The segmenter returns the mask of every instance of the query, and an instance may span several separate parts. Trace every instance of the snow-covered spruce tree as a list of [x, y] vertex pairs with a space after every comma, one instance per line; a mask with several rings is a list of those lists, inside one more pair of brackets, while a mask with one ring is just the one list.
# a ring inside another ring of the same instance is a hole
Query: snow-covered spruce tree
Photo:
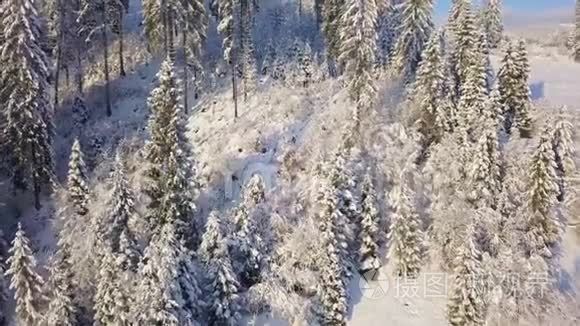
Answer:
[[0, 89], [0, 96], [3, 100], [2, 121], [2, 141], [7, 151], [13, 185], [18, 189], [32, 188], [35, 200], [35, 207], [39, 210], [41, 191], [51, 191], [54, 167], [51, 146], [52, 130], [52, 110], [49, 100], [49, 86], [47, 82], [49, 74], [49, 63], [40, 43], [42, 39], [40, 19], [36, 10], [36, 3], [31, 0], [4, 0], [0, 5], [0, 26], [4, 26], [2, 33], [4, 41], [0, 47], [0, 61], [4, 67], [2, 73], [6, 76]]
[[261, 213], [259, 205], [264, 201], [264, 187], [263, 180], [257, 175], [250, 179], [244, 190], [242, 202], [236, 209], [234, 217], [235, 228], [232, 241], [232, 245], [235, 258], [234, 266], [241, 282], [244, 286], [248, 288], [259, 281], [266, 257], [265, 250], [265, 241], [260, 230], [264, 217], [258, 215]]
[[463, 244], [458, 249], [454, 271], [452, 289], [449, 295], [447, 312], [449, 324], [455, 326], [476, 325], [484, 325], [485, 315], [485, 293], [478, 281], [482, 280], [483, 272], [481, 265], [481, 253], [477, 243], [476, 227], [472, 221], [468, 226], [465, 232]]
[[497, 120], [488, 119], [483, 122], [485, 126], [481, 135], [476, 145], [471, 165], [468, 171], [469, 181], [468, 199], [478, 208], [490, 207], [496, 209], [498, 198], [502, 188], [501, 181], [501, 158], [498, 137], [498, 129]]
[[554, 257], [555, 251], [560, 240], [561, 226], [558, 218], [552, 210], [556, 203], [558, 192], [555, 155], [553, 150], [551, 125], [547, 124], [541, 134], [538, 146], [532, 156], [529, 169], [529, 181], [527, 195], [527, 207], [529, 211], [529, 215], [526, 223], [526, 243], [528, 256], [535, 254], [544, 258], [547, 262]]
[[58, 249], [54, 254], [52, 258], [48, 283], [48, 290], [50, 294], [48, 306], [48, 310], [45, 317], [48, 326], [76, 326], [78, 321], [77, 316], [78, 310], [74, 301], [74, 277], [70, 260], [70, 247], [61, 236], [58, 242]]
[[133, 302], [131, 302], [130, 291], [136, 291], [131, 286], [132, 280], [128, 277], [128, 273], [122, 269], [114, 254], [109, 247], [105, 247], [103, 255], [100, 261], [101, 262], [98, 270], [96, 291], [94, 299], [95, 321], [95, 326], [116, 325], [130, 325], [131, 319], [132, 318], [130, 313], [132, 308]]
[[401, 19], [400, 34], [394, 52], [394, 62], [395, 66], [399, 72], [408, 79], [412, 79], [421, 60], [421, 55], [424, 50], [434, 26], [432, 18], [433, 4], [433, 0], [406, 0], [401, 3]]
[[[455, 44], [453, 50], [453, 60], [457, 74], [456, 89], [459, 90], [459, 95], [461, 95], [461, 88], [466, 81], [468, 72], [471, 68], [476, 58], [475, 54], [478, 50], [478, 35], [475, 20], [471, 6], [468, 4], [464, 6], [460, 6], [460, 12], [454, 27]], [[459, 0], [463, 2], [467, 0]]]
[[257, 71], [254, 47], [254, 43], [252, 35], [253, 29], [253, 19], [251, 9], [250, 0], [239, 0], [240, 6], [240, 57], [242, 76], [242, 92], [244, 101], [248, 101], [248, 96], [254, 92], [256, 87], [256, 77]]
[[[323, 13], [323, 34], [325, 38], [328, 60], [329, 63], [332, 67], [337, 61], [341, 52], [341, 38], [340, 34], [342, 29], [342, 19], [343, 11], [345, 8], [345, 0], [324, 0]], [[331, 75], [336, 76], [335, 66], [331, 70]]]
[[151, 233], [159, 232], [161, 224], [175, 219], [179, 239], [188, 239], [188, 245], [196, 245], [199, 241], [197, 232], [192, 229], [194, 225], [191, 220], [195, 207], [193, 200], [193, 168], [190, 160], [191, 152], [185, 134], [185, 118], [182, 113], [181, 98], [181, 91], [178, 80], [175, 76], [172, 61], [168, 58], [162, 65], [159, 75], [160, 85], [152, 91], [149, 101], [149, 106], [152, 112], [149, 124], [150, 139], [146, 146], [146, 155], [149, 165], [146, 173], [148, 178], [148, 185], [146, 192], [150, 200], [148, 207], [147, 218]]
[[529, 137], [531, 132], [530, 101], [530, 93], [528, 85], [529, 68], [525, 51], [525, 44], [522, 49], [520, 46], [516, 47], [511, 41], [507, 46], [501, 67], [498, 73], [498, 87], [501, 97], [501, 103], [504, 108], [503, 117], [505, 124], [504, 128], [507, 133], [511, 135], [513, 125], [520, 130], [520, 135], [524, 137]]
[[574, 157], [575, 149], [573, 139], [573, 130], [572, 117], [568, 114], [568, 110], [565, 106], [561, 108], [553, 127], [552, 142], [555, 156], [556, 166], [556, 170], [558, 177], [559, 192], [558, 199], [561, 202], [565, 201], [568, 186], [567, 181], [574, 174], [575, 168]]
[[319, 272], [320, 278], [318, 285], [318, 295], [319, 305], [318, 310], [321, 324], [342, 326], [346, 325], [347, 312], [348, 306], [348, 299], [346, 291], [347, 277], [347, 273], [342, 246], [342, 239], [345, 232], [343, 218], [338, 208], [339, 202], [336, 195], [336, 191], [331, 184], [323, 184], [319, 195], [318, 202], [319, 206], [318, 211], [319, 227], [321, 235], [321, 242], [323, 253], [323, 258], [320, 262]]
[[227, 241], [219, 215], [214, 211], [209, 215], [206, 227], [199, 250], [199, 256], [206, 266], [207, 274], [210, 278], [210, 291], [211, 295], [207, 298], [210, 312], [209, 320], [211, 325], [223, 325], [232, 326], [237, 325], [240, 319], [239, 284], [233, 270], [227, 246]]
[[528, 84], [530, 72], [530, 67], [525, 40], [519, 40], [517, 47], [517, 65], [519, 68], [518, 90], [519, 104], [518, 109], [515, 113], [514, 125], [518, 130], [521, 137], [530, 138], [531, 136], [532, 123], [530, 109], [531, 111], [531, 93]]
[[422, 56], [423, 57], [418, 69], [417, 76], [410, 93], [410, 99], [417, 106], [418, 118], [415, 123], [417, 130], [422, 136], [422, 145], [425, 150], [432, 142], [436, 142], [443, 136], [446, 116], [439, 117], [441, 102], [443, 98], [444, 85], [445, 81], [443, 56], [441, 46], [441, 33], [432, 33], [430, 40]]
[[491, 63], [490, 54], [490, 47], [488, 39], [486, 34], [480, 31], [478, 41], [478, 48], [481, 55], [482, 55], [483, 65], [485, 69], [486, 79], [486, 89], [487, 93], [491, 92], [494, 85], [494, 80], [495, 78], [493, 68]]
[[406, 177], [402, 175], [398, 183], [390, 194], [390, 203], [394, 213], [392, 219], [392, 223], [388, 238], [391, 243], [389, 256], [395, 258], [396, 270], [398, 277], [413, 278], [417, 277], [421, 269], [424, 246], [423, 233], [421, 229], [420, 219], [414, 208], [414, 193], [409, 187], [407, 183]]
[[381, 263], [379, 256], [379, 218], [380, 220], [378, 204], [371, 174], [367, 172], [364, 179], [362, 189], [362, 207], [359, 237], [360, 246], [359, 253], [359, 269], [363, 275], [368, 271], [379, 270]]
[[470, 140], [477, 136], [473, 134], [478, 124], [478, 119], [484, 114], [486, 99], [488, 94], [487, 85], [487, 76], [485, 67], [486, 59], [477, 45], [473, 50], [469, 52], [469, 57], [466, 58], [469, 65], [464, 71], [463, 80], [460, 86], [460, 95], [457, 116], [458, 127], [464, 131]]
[[458, 22], [460, 18], [460, 17], [465, 10], [471, 6], [471, 4], [470, 0], [452, 0], [451, 8], [449, 14], [448, 25], [453, 32], [455, 32], [457, 27]]
[[299, 55], [298, 61], [299, 69], [299, 78], [301, 86], [305, 88], [309, 87], [313, 83], [314, 79], [314, 70], [312, 52], [310, 45], [307, 42]]
[[580, 62], [580, 1], [577, 0], [576, 5], [575, 21], [575, 25], [573, 51], [573, 55], [574, 59], [576, 62]]
[[503, 35], [503, 28], [502, 7], [501, 0], [486, 0], [482, 9], [482, 26], [489, 42], [490, 48], [494, 49], [498, 47], [502, 39]]
[[106, 250], [111, 252], [116, 264], [122, 264], [120, 268], [124, 271], [131, 271], [136, 272], [140, 254], [136, 237], [129, 226], [132, 220], [134, 221], [137, 215], [134, 196], [127, 179], [123, 160], [120, 154], [117, 154], [115, 169], [111, 177], [113, 185], [113, 189], [107, 204], [108, 209], [104, 224], [98, 227], [103, 245], [107, 246]]
[[163, 16], [163, 11], [161, 7], [161, 2], [154, 0], [143, 0], [142, 4], [143, 12], [143, 30], [147, 40], [148, 51], [155, 51], [159, 49], [165, 40], [166, 33], [163, 27], [163, 22], [165, 18]]
[[378, 36], [377, 41], [377, 61], [386, 69], [390, 63], [393, 55], [393, 50], [397, 40], [400, 15], [397, 4], [393, 1], [389, 1], [386, 3], [386, 7], [380, 14], [377, 20], [377, 32]]
[[238, 67], [237, 48], [237, 43], [236, 36], [238, 32], [235, 27], [234, 0], [218, 0], [219, 16], [218, 32], [222, 35], [223, 39], [222, 45], [224, 61], [231, 67], [232, 91], [234, 106], [234, 118], [237, 118], [238, 114], [237, 89], [237, 71]]
[[17, 231], [11, 247], [9, 251], [10, 256], [7, 260], [8, 269], [6, 275], [11, 276], [10, 289], [14, 291], [14, 299], [16, 303], [16, 319], [19, 325], [35, 325], [42, 320], [41, 310], [44, 303], [44, 295], [42, 289], [43, 280], [39, 274], [35, 271], [36, 267], [36, 260], [30, 247], [29, 241], [19, 222]]
[[337, 223], [340, 223], [339, 229], [343, 231], [335, 236], [340, 244], [339, 248], [345, 267], [347, 277], [351, 277], [351, 271], [356, 262], [351, 259], [356, 256], [353, 245], [349, 240], [354, 238], [356, 233], [355, 228], [357, 224], [361, 219], [361, 214], [359, 205], [360, 201], [356, 196], [356, 182], [351, 163], [355, 141], [356, 126], [359, 122], [356, 116], [352, 122], [355, 126], [347, 125], [343, 132], [342, 143], [334, 154], [334, 160], [328, 162], [324, 169], [324, 173], [334, 190], [334, 195], [337, 201]]
[[168, 232], [170, 224], [163, 225], [163, 232], [154, 235], [149, 245], [146, 249], [140, 270], [139, 275], [140, 280], [136, 290], [134, 292], [136, 307], [133, 318], [137, 324], [150, 325], [179, 325], [179, 300], [176, 293], [178, 288], [175, 282], [178, 268], [177, 253], [171, 243], [176, 241], [174, 232]]
[[67, 187], [68, 199], [72, 205], [74, 210], [74, 213], [79, 216], [85, 216], [88, 212], [89, 191], [87, 181], [86, 168], [84, 160], [84, 155], [81, 149], [80, 143], [78, 139], [75, 139], [72, 146], [69, 162], [69, 166], [67, 182]]
[[347, 0], [345, 4], [345, 8], [342, 15], [342, 22], [340, 26], [340, 34], [339, 61], [341, 65], [345, 67], [346, 83], [352, 101], [356, 103], [358, 110], [364, 110], [370, 108], [376, 99], [377, 91], [377, 87], [374, 81], [374, 69], [376, 49], [376, 43], [377, 35], [376, 31], [377, 11], [378, 9], [375, 0]]

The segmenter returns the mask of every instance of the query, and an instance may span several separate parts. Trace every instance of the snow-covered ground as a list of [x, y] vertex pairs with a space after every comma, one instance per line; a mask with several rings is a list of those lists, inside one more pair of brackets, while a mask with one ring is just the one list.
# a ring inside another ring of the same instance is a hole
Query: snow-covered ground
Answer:
[[[350, 115], [351, 109], [344, 90], [340, 88], [340, 81], [329, 80], [305, 90], [288, 88], [266, 80], [259, 86], [257, 95], [250, 97], [247, 103], [240, 102], [240, 117], [234, 120], [230, 91], [226, 84], [201, 97], [192, 107], [189, 128], [202, 183], [206, 190], [202, 196], [202, 215], [206, 216], [208, 207], [220, 206], [225, 209], [233, 204], [244, 181], [256, 172], [262, 175], [271, 191], [276, 191], [283, 157], [293, 150], [298, 158], [293, 170], [298, 176], [298, 186], [310, 177], [307, 173], [322, 155], [328, 155], [340, 141], [341, 127]], [[405, 326], [446, 325], [445, 308], [446, 301], [441, 282], [449, 280], [435, 271], [422, 274], [415, 284], [399, 284], [387, 265], [381, 271], [378, 281], [368, 281], [356, 275], [350, 286], [351, 308], [349, 325], [364, 326], [400, 325]], [[127, 78], [113, 82], [115, 100], [112, 117], [106, 121], [103, 116], [102, 100], [97, 86], [87, 98], [88, 107], [93, 111], [90, 125], [82, 131], [87, 140], [94, 140], [92, 133], [101, 133], [104, 152], [112, 151], [123, 138], [142, 140], [147, 114], [146, 97], [154, 83], [158, 62], [153, 61], [145, 65], [137, 65]], [[531, 69], [530, 86], [534, 100], [540, 109], [567, 105], [576, 117], [580, 117], [580, 64], [574, 63], [558, 49], [534, 46], [529, 49]], [[568, 228], [565, 238], [563, 266], [568, 279], [574, 284], [580, 284], [580, 231], [577, 236], [573, 228]], [[35, 235], [34, 241], [37, 249], [48, 250], [52, 241], [46, 219], [47, 212], [35, 213], [24, 211], [29, 228]], [[56, 150], [60, 177], [63, 175], [70, 146], [77, 131], [64, 128], [71, 121], [63, 120], [57, 133]], [[380, 114], [388, 115], [393, 97], [386, 95]], [[256, 324], [274, 326], [282, 323], [261, 319]], [[493, 60], [496, 66], [500, 58], [494, 55]], [[63, 119], [71, 118], [67, 113], [62, 113]], [[579, 321], [571, 321], [571, 325], [580, 325]]]

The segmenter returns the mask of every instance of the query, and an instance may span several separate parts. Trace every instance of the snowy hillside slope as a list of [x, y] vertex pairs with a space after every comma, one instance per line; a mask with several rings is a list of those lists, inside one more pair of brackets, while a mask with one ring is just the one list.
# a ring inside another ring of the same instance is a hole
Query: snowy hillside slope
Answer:
[[[256, 94], [250, 97], [247, 103], [240, 102], [240, 117], [233, 119], [233, 106], [228, 80], [220, 80], [217, 87], [209, 90], [189, 107], [188, 135], [194, 150], [194, 156], [202, 189], [199, 200], [199, 216], [205, 219], [211, 207], [226, 211], [237, 202], [241, 187], [253, 174], [261, 174], [268, 188], [267, 197], [282, 201], [287, 199], [283, 192], [303, 193], [308, 191], [318, 164], [333, 153], [342, 139], [342, 128], [351, 117], [352, 106], [339, 80], [325, 80], [306, 89], [287, 86], [267, 78], [261, 81]], [[158, 59], [145, 58], [141, 61], [137, 60], [127, 77], [112, 81], [114, 97], [112, 118], [105, 118], [100, 86], [96, 85], [90, 89], [86, 97], [87, 105], [91, 113], [88, 123], [78, 128], [73, 127], [69, 98], [58, 113], [55, 147], [58, 177], [64, 180], [71, 144], [76, 136], [80, 137], [84, 145], [95, 152], [89, 152], [89, 163], [93, 170], [91, 182], [96, 185], [107, 176], [116, 148], [126, 146], [133, 156], [131, 160], [132, 184], [139, 186], [135, 171], [139, 170], [140, 157], [137, 150], [145, 140], [148, 115], [147, 98], [150, 91], [156, 84], [156, 75], [160, 63]], [[415, 284], [397, 284], [387, 258], [382, 257], [386, 265], [382, 268], [379, 280], [369, 282], [356, 274], [351, 283], [349, 325], [360, 326], [398, 325], [405, 326], [431, 325], [436, 326], [447, 324], [445, 313], [446, 297], [438, 290], [430, 293], [423, 282], [440, 281], [440, 275], [434, 266], [428, 266]], [[577, 119], [573, 125], [578, 126], [580, 121], [580, 64], [575, 64], [555, 48], [534, 47], [529, 49], [531, 69], [530, 89], [538, 110], [550, 110], [566, 104]], [[364, 117], [365, 137], [371, 145], [370, 155], [364, 157], [377, 167], [378, 174], [385, 173], [387, 161], [404, 159], [400, 148], [380, 149], [384, 143], [386, 130], [395, 122], [392, 118], [401, 101], [401, 91], [396, 82], [382, 80], [381, 85], [381, 100], [376, 111]], [[43, 211], [24, 210], [24, 204], [17, 207], [0, 208], [2, 216], [14, 216], [13, 212], [20, 211], [27, 229], [33, 236], [34, 246], [40, 250], [40, 261], [52, 250], [54, 243], [53, 231], [50, 225], [54, 212], [47, 198]], [[569, 227], [565, 236], [563, 264], [565, 278], [571, 287], [580, 287], [580, 233]], [[288, 190], [280, 186], [283, 173], [292, 174], [294, 189]], [[384, 198], [389, 190], [387, 183], [383, 180], [384, 189], [378, 188], [382, 211], [387, 211]], [[256, 325], [286, 325], [263, 316], [258, 318]], [[137, 16], [133, 13], [131, 17], [131, 28], [136, 28]], [[569, 325], [579, 325], [578, 319], [569, 321]], [[500, 58], [495, 56], [491, 58], [496, 66]], [[287, 203], [274, 202], [274, 207]], [[580, 138], [575, 142], [580, 149]], [[580, 214], [580, 205], [575, 215]]]
[[[292, 171], [299, 177], [295, 184], [298, 189], [307, 187], [312, 171], [321, 158], [330, 155], [342, 138], [341, 128], [350, 116], [352, 108], [338, 80], [328, 80], [307, 89], [289, 88], [266, 78], [260, 86], [256, 95], [240, 105], [240, 117], [234, 120], [230, 89], [224, 86], [204, 95], [190, 108], [189, 133], [204, 190], [201, 196], [201, 215], [206, 217], [208, 206], [230, 208], [236, 201], [241, 187], [255, 172], [262, 175], [273, 193], [281, 190], [277, 188], [285, 154], [295, 151], [298, 159]], [[379, 282], [369, 282], [357, 275], [352, 281], [350, 289], [351, 301], [350, 326], [396, 325], [409, 326], [430, 324], [436, 326], [446, 324], [445, 312], [446, 298], [437, 293], [425, 297], [423, 281], [439, 276], [435, 268], [422, 275], [417, 284], [404, 284], [398, 289], [389, 265], [383, 268]], [[88, 142], [98, 130], [104, 157], [109, 159], [120, 142], [143, 142], [148, 114], [146, 104], [147, 94], [155, 83], [158, 62], [154, 61], [136, 68], [134, 73], [114, 83], [114, 89], [124, 90], [116, 95], [112, 119], [105, 119], [99, 96], [87, 96], [87, 105], [94, 115], [82, 132]], [[539, 109], [548, 109], [567, 104], [575, 112], [580, 112], [580, 67], [552, 49], [541, 48], [530, 58], [532, 95]], [[371, 137], [391, 122], [389, 117], [398, 104], [400, 91], [388, 85], [383, 85], [383, 101], [376, 113], [366, 120], [371, 126], [366, 137]], [[573, 229], [567, 229], [563, 262], [567, 276], [572, 283], [580, 283], [580, 252]], [[37, 247], [50, 252], [52, 232], [46, 219], [52, 213], [48, 212], [25, 213], [31, 232], [37, 232], [34, 239]], [[70, 145], [77, 131], [60, 128], [57, 135], [57, 157], [60, 174], [64, 173]], [[258, 318], [257, 325], [285, 325], [266, 318]], [[375, 153], [376, 165], [384, 158], [385, 153]], [[106, 159], [105, 164], [95, 170], [102, 172], [108, 164]], [[390, 189], [382, 189], [383, 194]]]

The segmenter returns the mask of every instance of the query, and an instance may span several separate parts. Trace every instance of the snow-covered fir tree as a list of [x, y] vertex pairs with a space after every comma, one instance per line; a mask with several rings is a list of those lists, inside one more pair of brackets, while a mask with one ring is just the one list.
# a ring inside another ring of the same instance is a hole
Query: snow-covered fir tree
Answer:
[[502, 7], [501, 0], [486, 0], [483, 6], [481, 16], [482, 22], [482, 26], [489, 42], [490, 48], [494, 49], [498, 47], [502, 39], [503, 35], [503, 28]]
[[[326, 43], [328, 60], [331, 65], [335, 64], [337, 61], [341, 52], [341, 41], [342, 19], [343, 11], [345, 7], [345, 0], [324, 0], [323, 13], [323, 33]], [[333, 71], [330, 75], [335, 75]]]
[[431, 37], [427, 47], [423, 53], [423, 57], [418, 69], [417, 77], [412, 87], [410, 96], [413, 103], [417, 106], [418, 118], [415, 124], [418, 131], [422, 137], [423, 147], [426, 148], [432, 143], [440, 139], [445, 131], [444, 128], [446, 115], [439, 116], [442, 112], [440, 108], [443, 96], [445, 81], [443, 55], [441, 47], [441, 34], [434, 32]]
[[481, 283], [483, 275], [483, 271], [481, 265], [481, 253], [476, 240], [478, 236], [476, 227], [472, 221], [466, 228], [463, 243], [458, 249], [455, 265], [451, 293], [449, 294], [447, 315], [449, 323], [454, 326], [477, 325], [483, 325], [485, 314], [485, 293]]
[[4, 0], [0, 5], [0, 26], [2, 26], [3, 42], [0, 46], [0, 61], [4, 67], [2, 73], [10, 78], [3, 78], [3, 84], [0, 89], [0, 96], [3, 100], [2, 121], [2, 143], [8, 150], [12, 184], [18, 189], [32, 189], [34, 195], [36, 208], [40, 210], [40, 198], [42, 191], [51, 191], [53, 178], [53, 158], [51, 145], [52, 133], [52, 107], [49, 101], [49, 63], [41, 44], [42, 37], [41, 24], [34, 0]]
[[468, 199], [478, 208], [487, 207], [496, 208], [499, 194], [501, 191], [501, 160], [498, 136], [498, 131], [497, 120], [488, 119], [484, 122], [485, 126], [483, 132], [477, 142], [469, 172], [469, 186]]
[[390, 203], [394, 213], [392, 219], [392, 223], [388, 237], [391, 243], [389, 256], [395, 260], [397, 276], [407, 278], [413, 278], [417, 277], [421, 269], [424, 246], [423, 233], [421, 229], [421, 221], [414, 207], [414, 193], [409, 187], [407, 183], [408, 181], [403, 173], [400, 178], [399, 182], [395, 187], [390, 194]]
[[147, 40], [148, 50], [156, 50], [160, 48], [164, 41], [164, 36], [167, 34], [163, 28], [163, 22], [164, 18], [162, 13], [161, 2], [153, 0], [145, 0], [142, 2], [143, 12], [143, 29]]
[[95, 322], [95, 326], [116, 325], [129, 325], [131, 322], [131, 311], [133, 303], [128, 291], [136, 291], [131, 286], [132, 279], [128, 277], [128, 273], [122, 269], [114, 254], [109, 248], [105, 248], [96, 279], [97, 279], [96, 293], [94, 298]]
[[306, 43], [299, 55], [298, 61], [299, 69], [299, 79], [301, 86], [306, 88], [310, 86], [314, 81], [314, 67], [313, 63], [312, 50], [309, 44]]
[[146, 174], [148, 181], [146, 192], [150, 200], [147, 213], [147, 219], [151, 234], [159, 231], [162, 224], [174, 220], [181, 238], [188, 239], [189, 245], [196, 245], [199, 241], [197, 231], [193, 230], [194, 224], [191, 220], [195, 209], [193, 186], [194, 171], [191, 160], [191, 152], [185, 134], [185, 118], [182, 111], [181, 90], [171, 60], [167, 59], [163, 64], [158, 75], [161, 84], [152, 92], [148, 102], [152, 113], [149, 122], [150, 139], [146, 146], [146, 156], [149, 164]]
[[457, 25], [461, 15], [463, 14], [465, 10], [471, 6], [471, 0], [452, 0], [451, 4], [451, 8], [449, 14], [448, 24], [451, 30], [455, 32], [456, 32]]
[[86, 166], [84, 160], [84, 155], [81, 148], [79, 140], [75, 139], [72, 146], [69, 162], [69, 166], [67, 184], [68, 199], [72, 204], [75, 214], [79, 216], [85, 216], [88, 212], [89, 191], [87, 181]]
[[576, 167], [574, 160], [575, 148], [573, 138], [573, 129], [572, 118], [569, 114], [566, 106], [561, 108], [559, 113], [555, 120], [553, 131], [552, 140], [556, 164], [556, 170], [558, 177], [559, 192], [558, 196], [558, 200], [562, 202], [566, 199], [566, 195], [569, 189], [568, 182], [573, 175]]
[[487, 75], [485, 65], [487, 60], [477, 45], [473, 50], [469, 52], [469, 57], [467, 58], [469, 65], [464, 72], [463, 80], [460, 86], [460, 96], [457, 111], [457, 117], [458, 127], [462, 129], [470, 139], [473, 139], [475, 130], [479, 121], [478, 120], [485, 112], [486, 99], [488, 95], [487, 82]]
[[480, 54], [482, 55], [481, 60], [483, 60], [483, 65], [485, 69], [486, 79], [486, 89], [487, 93], [491, 92], [494, 85], [495, 78], [490, 56], [490, 47], [488, 39], [486, 34], [480, 31], [478, 41], [478, 49]]
[[175, 230], [171, 230], [172, 224], [168, 223], [162, 226], [162, 232], [154, 235], [152, 240], [145, 251], [139, 274], [140, 281], [135, 293], [136, 310], [133, 317], [137, 324], [160, 325], [179, 325], [180, 321], [179, 316], [179, 308], [178, 287], [176, 283], [178, 263], [178, 254], [174, 245], [177, 241], [175, 237]]
[[[466, 83], [468, 72], [475, 63], [476, 58], [478, 35], [473, 12], [469, 3], [468, 3], [458, 7], [459, 12], [454, 29], [454, 35], [453, 62], [457, 73], [456, 88], [459, 92], [459, 95], [462, 95], [460, 90], [464, 83]], [[464, 2], [467, 0], [459, 0]]]
[[136, 236], [129, 226], [130, 224], [135, 222], [137, 215], [135, 204], [135, 200], [133, 192], [129, 185], [126, 175], [123, 159], [120, 154], [117, 154], [115, 169], [111, 177], [113, 188], [107, 204], [108, 209], [106, 218], [101, 222], [104, 224], [97, 227], [100, 233], [102, 244], [107, 247], [106, 250], [111, 252], [116, 264], [122, 264], [121, 270], [127, 270], [136, 271], [137, 265], [140, 255]]
[[258, 282], [260, 278], [260, 274], [266, 259], [265, 254], [265, 241], [259, 227], [263, 227], [264, 217], [258, 215], [261, 213], [259, 204], [264, 201], [264, 187], [263, 180], [257, 175], [250, 179], [244, 190], [242, 202], [236, 209], [234, 217], [235, 230], [233, 235], [232, 244], [236, 259], [235, 266], [241, 282], [248, 287]]
[[334, 188], [329, 184], [322, 184], [318, 200], [319, 204], [318, 219], [319, 226], [323, 251], [323, 258], [320, 264], [320, 278], [318, 286], [318, 296], [319, 304], [318, 311], [321, 325], [340, 325], [345, 326], [346, 322], [348, 305], [348, 297], [346, 292], [347, 274], [342, 246], [342, 239], [345, 232], [343, 218], [338, 208], [339, 202]]
[[8, 270], [7, 268], [6, 275], [11, 277], [10, 285], [10, 289], [14, 291], [14, 298], [16, 305], [16, 319], [19, 325], [35, 325], [41, 322], [43, 316], [42, 311], [45, 299], [42, 288], [43, 280], [36, 270], [36, 260], [30, 247], [29, 241], [19, 222], [17, 231], [11, 247], [9, 251], [10, 256], [7, 260]]
[[556, 169], [557, 167], [552, 142], [552, 126], [548, 123], [542, 132], [538, 145], [532, 156], [529, 169], [529, 183], [527, 189], [527, 207], [529, 211], [529, 215], [526, 223], [526, 243], [528, 255], [536, 254], [542, 257], [547, 261], [554, 257], [555, 251], [560, 240], [561, 226], [556, 214], [552, 211], [557, 201], [558, 187]]
[[498, 87], [501, 97], [501, 103], [504, 108], [503, 117], [505, 124], [504, 129], [509, 135], [514, 127], [518, 128], [521, 136], [529, 137], [531, 130], [531, 123], [530, 110], [531, 106], [530, 99], [530, 92], [528, 84], [529, 68], [524, 47], [515, 46], [511, 41], [507, 46], [505, 54], [502, 60], [502, 64], [497, 77], [498, 83]]
[[376, 49], [376, 26], [378, 10], [375, 0], [347, 0], [344, 6], [340, 35], [339, 62], [343, 65], [346, 77], [346, 87], [348, 88], [351, 99], [355, 102], [359, 110], [364, 110], [370, 108], [376, 99], [377, 91], [377, 87], [374, 81], [374, 69]]
[[377, 200], [376, 193], [371, 174], [367, 171], [362, 187], [362, 206], [359, 237], [360, 246], [359, 253], [359, 269], [363, 274], [368, 271], [377, 270], [381, 267], [381, 262], [379, 256], [379, 238], [380, 214]]
[[379, 64], [383, 66], [383, 68], [387, 68], [391, 61], [394, 47], [396, 43], [398, 34], [398, 29], [400, 22], [399, 7], [395, 1], [388, 1], [386, 8], [382, 11], [377, 19], [377, 49], [378, 47], [377, 56], [377, 60]]
[[222, 325], [233, 326], [238, 324], [241, 317], [240, 311], [239, 284], [233, 269], [227, 246], [227, 241], [219, 215], [215, 211], [210, 214], [207, 222], [206, 227], [199, 250], [199, 257], [205, 263], [207, 274], [210, 278], [210, 291], [211, 295], [207, 298], [210, 312], [209, 320], [211, 325]]
[[526, 44], [524, 40], [520, 40], [517, 45], [517, 65], [519, 68], [519, 82], [518, 87], [520, 103], [519, 109], [515, 113], [514, 125], [519, 131], [521, 137], [530, 138], [532, 129], [531, 110], [531, 92], [528, 85], [530, 73], [530, 67]]
[[355, 262], [351, 258], [356, 256], [353, 245], [348, 239], [355, 234], [355, 227], [361, 219], [361, 213], [359, 205], [360, 201], [356, 195], [356, 180], [352, 165], [353, 155], [356, 150], [356, 134], [358, 134], [357, 127], [359, 118], [355, 114], [354, 121], [344, 129], [341, 143], [339, 147], [333, 155], [333, 161], [329, 161], [323, 168], [324, 172], [334, 191], [333, 195], [337, 201], [336, 212], [337, 216], [336, 223], [339, 223], [338, 229], [343, 231], [336, 234], [341, 257], [344, 261], [347, 278], [351, 276], [351, 271]]
[[433, 8], [433, 0], [406, 0], [401, 3], [400, 13], [401, 19], [400, 34], [394, 52], [394, 63], [396, 68], [407, 78], [412, 78], [416, 71], [421, 60], [421, 55], [425, 48], [434, 27], [432, 16]]
[[48, 326], [73, 326], [77, 325], [78, 320], [77, 316], [78, 310], [74, 301], [74, 276], [72, 272], [70, 259], [69, 246], [61, 239], [59, 239], [57, 252], [55, 252], [52, 258], [48, 283], [49, 298], [48, 307], [45, 318]]

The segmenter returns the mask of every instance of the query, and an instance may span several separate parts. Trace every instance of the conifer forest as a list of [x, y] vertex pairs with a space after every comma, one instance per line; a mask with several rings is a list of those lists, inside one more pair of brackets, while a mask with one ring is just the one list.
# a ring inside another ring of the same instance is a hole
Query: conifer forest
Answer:
[[580, 326], [580, 157], [576, 150], [580, 139], [580, 0], [0, 0], [0, 326], [554, 326]]

